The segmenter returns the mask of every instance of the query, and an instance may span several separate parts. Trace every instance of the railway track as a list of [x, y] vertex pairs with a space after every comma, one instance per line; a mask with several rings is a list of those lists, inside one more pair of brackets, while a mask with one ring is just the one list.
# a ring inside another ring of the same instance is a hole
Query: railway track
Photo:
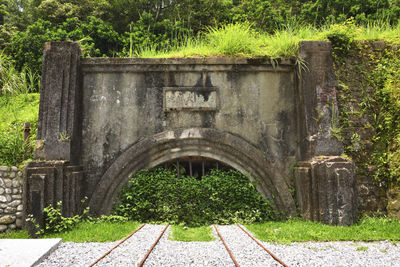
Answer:
[[[256, 239], [246, 230], [241, 225], [237, 224], [236, 226], [242, 231], [253, 241], [261, 248], [266, 252], [277, 262], [284, 267], [288, 267], [286, 264], [270, 251], [266, 248]], [[232, 251], [229, 247], [227, 243], [223, 237], [218, 229], [218, 228], [215, 224], [213, 225], [219, 237], [227, 251], [233, 262], [236, 267], [239, 267], [240, 265], [236, 259], [233, 252]]]
[[[104, 262], [107, 258], [107, 257], [128, 240], [143, 228], [147, 224], [143, 224], [137, 229], [124, 239], [100, 257], [89, 266], [90, 267], [97, 265], [103, 265], [108, 263]], [[240, 231], [247, 235], [248, 240], [245, 242], [250, 242], [256, 244], [261, 248], [277, 262], [282, 266], [287, 267], [287, 265], [275, 255], [270, 251], [266, 248], [246, 230], [238, 224], [237, 226]], [[161, 231], [157, 238], [152, 238], [153, 240], [148, 243], [153, 242], [151, 246], [147, 251], [140, 261], [137, 266], [142, 267], [148, 258], [151, 253], [167, 230], [170, 225], [166, 225]], [[214, 224], [213, 226], [219, 238], [222, 242], [231, 259], [233, 263], [236, 267], [240, 266], [238, 262], [235, 257], [235, 253], [229, 248], [230, 244], [223, 237], [217, 226]], [[241, 259], [242, 265], [247, 265], [245, 259]]]
[[[118, 248], [120, 248], [122, 244], [126, 242], [128, 240], [143, 228], [146, 224], [142, 224], [142, 225], [128, 236], [125, 238], [115, 246], [108, 251], [91, 264], [90, 263], [89, 267], [92, 267], [100, 263], [101, 264], [103, 260]], [[155, 240], [154, 242], [148, 250], [137, 266], [142, 267], [145, 262], [150, 254], [161, 238], [162, 237], [169, 226], [168, 223], [162, 230], [161, 232]]]

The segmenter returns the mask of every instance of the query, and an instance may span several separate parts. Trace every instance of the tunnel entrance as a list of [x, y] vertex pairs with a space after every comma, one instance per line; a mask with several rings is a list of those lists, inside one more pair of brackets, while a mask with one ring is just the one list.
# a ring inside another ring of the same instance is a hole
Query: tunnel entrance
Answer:
[[[222, 163], [258, 181], [256, 188], [284, 216], [294, 216], [297, 212], [292, 188], [296, 188], [298, 202], [304, 217], [329, 223], [353, 222], [355, 217], [354, 170], [353, 163], [337, 155], [343, 154], [343, 144], [331, 134], [331, 119], [337, 109], [335, 85], [330, 42], [302, 42], [299, 46], [299, 55], [307, 64], [307, 70], [298, 75], [296, 62], [291, 59], [278, 60], [276, 65], [265, 59], [235, 58], [133, 59], [129, 58], [82, 58], [78, 44], [52, 42], [45, 47], [35, 160], [25, 170], [24, 203], [27, 214], [34, 214], [39, 222], [43, 221], [43, 207], [62, 201], [66, 204], [62, 214], [69, 216], [78, 213], [80, 200], [87, 195], [91, 212], [95, 215], [110, 214], [113, 202], [123, 185], [127, 184], [131, 174], [163, 164], [183, 158], [181, 163], [192, 177], [203, 177], [209, 165], [201, 161], [206, 158]], [[293, 179], [293, 166], [297, 166]], [[31, 201], [37, 196], [41, 201]]]
[[218, 160], [201, 156], [186, 156], [170, 160], [151, 168], [141, 169], [129, 175], [129, 179], [121, 188], [114, 199], [111, 214], [125, 217], [131, 220], [147, 223], [158, 222], [167, 222], [173, 224], [183, 224], [189, 226], [196, 226], [209, 225], [214, 223], [223, 224], [258, 222], [276, 220], [279, 214], [272, 202], [260, 193], [256, 188], [257, 181], [251, 178], [249, 174], [243, 173]]
[[250, 180], [260, 181], [256, 184], [256, 189], [269, 200], [279, 210], [294, 209], [294, 202], [284, 178], [283, 173], [279, 172], [274, 162], [269, 162], [263, 153], [243, 138], [224, 132], [208, 128], [190, 128], [165, 131], [142, 139], [127, 149], [117, 157], [105, 172], [96, 186], [89, 203], [93, 214], [109, 214], [111, 210], [113, 201], [123, 185], [127, 184], [130, 175], [144, 169], [149, 169], [166, 163], [177, 164], [175, 159], [183, 159], [183, 163], [187, 168], [190, 177], [190, 161], [192, 161], [192, 177], [196, 172], [202, 175], [203, 159], [205, 159], [204, 170], [218, 164], [218, 168], [228, 166], [245, 175], [250, 175]]

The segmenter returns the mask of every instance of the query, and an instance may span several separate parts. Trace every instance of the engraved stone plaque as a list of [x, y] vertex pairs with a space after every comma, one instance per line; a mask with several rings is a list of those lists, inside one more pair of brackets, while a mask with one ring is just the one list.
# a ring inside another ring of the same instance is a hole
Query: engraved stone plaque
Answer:
[[164, 111], [182, 110], [193, 111], [210, 111], [217, 110], [218, 103], [217, 98], [217, 87], [166, 87], [163, 88], [164, 96]]

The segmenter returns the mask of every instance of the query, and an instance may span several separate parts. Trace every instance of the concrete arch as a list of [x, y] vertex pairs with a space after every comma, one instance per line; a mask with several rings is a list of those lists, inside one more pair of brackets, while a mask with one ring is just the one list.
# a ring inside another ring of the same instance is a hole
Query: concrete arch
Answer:
[[250, 173], [252, 178], [261, 181], [256, 188], [274, 203], [277, 209], [291, 215], [295, 213], [295, 205], [287, 184], [283, 177], [273, 172], [274, 167], [272, 163], [268, 161], [264, 154], [251, 144], [242, 138], [226, 132], [222, 132], [215, 129], [205, 128], [191, 128], [185, 129], [169, 130], [150, 137], [143, 138], [134, 144], [119, 156], [108, 169], [101, 178], [95, 189], [90, 201], [91, 210], [95, 215], [108, 214], [111, 210], [114, 199], [123, 185], [128, 182], [130, 174], [134, 173], [140, 169], [153, 167], [170, 160], [185, 156], [199, 156], [211, 158], [217, 160], [234, 168], [246, 174]]

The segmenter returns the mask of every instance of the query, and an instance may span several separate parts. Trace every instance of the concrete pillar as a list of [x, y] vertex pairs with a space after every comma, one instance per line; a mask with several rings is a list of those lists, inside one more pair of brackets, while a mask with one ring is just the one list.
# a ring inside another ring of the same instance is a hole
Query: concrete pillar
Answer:
[[35, 153], [35, 159], [56, 160], [67, 160], [74, 164], [79, 162], [80, 154], [81, 119], [80, 120], [81, 96], [79, 81], [79, 69], [81, 53], [80, 49], [77, 43], [65, 42], [50, 42], [45, 45], [42, 76], [40, 94], [39, 121], [38, 120], [37, 146]]
[[65, 42], [50, 42], [45, 45], [40, 95], [40, 102], [37, 141], [34, 154], [36, 161], [29, 162], [25, 169], [23, 197], [25, 218], [33, 218], [35, 223], [28, 222], [25, 226], [33, 237], [38, 229], [44, 226], [44, 217], [43, 209], [50, 205], [56, 208], [57, 202], [62, 201], [62, 216], [73, 216], [80, 212], [81, 190], [83, 175], [82, 167], [80, 166], [81, 118], [81, 105], [80, 66], [81, 51], [77, 43]]
[[357, 207], [356, 198], [355, 175], [353, 162], [341, 156], [345, 150], [342, 142], [335, 137], [333, 129], [338, 127], [338, 109], [336, 95], [336, 81], [333, 66], [332, 50], [330, 42], [312, 41], [301, 41], [299, 51], [303, 66], [300, 77], [298, 96], [298, 115], [299, 139], [298, 158], [301, 162], [295, 170], [296, 193], [302, 217], [308, 220], [317, 221], [334, 225], [352, 225], [356, 220]]

